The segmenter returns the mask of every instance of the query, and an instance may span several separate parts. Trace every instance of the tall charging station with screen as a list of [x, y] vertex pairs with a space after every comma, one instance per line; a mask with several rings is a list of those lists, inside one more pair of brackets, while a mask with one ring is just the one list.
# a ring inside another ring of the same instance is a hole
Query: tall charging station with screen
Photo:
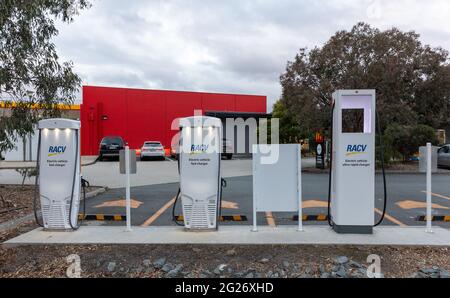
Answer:
[[220, 169], [221, 161], [222, 131], [222, 124], [220, 119], [212, 117], [197, 116], [180, 119], [180, 148], [179, 161], [180, 183], [180, 194], [182, 205], [184, 225], [187, 230], [209, 230], [217, 228], [217, 219], [219, 214], [221, 193], [221, 173]]
[[43, 227], [47, 229], [77, 229], [78, 217], [81, 189], [80, 160], [80, 122], [68, 119], [47, 119], [39, 121], [38, 126], [39, 135], [38, 146], [38, 178], [36, 178], [36, 184], [39, 179], [39, 195], [41, 206], [43, 223]]
[[375, 182], [375, 90], [340, 90], [333, 93], [332, 152], [330, 202], [332, 227], [338, 233], [371, 234], [374, 226]]

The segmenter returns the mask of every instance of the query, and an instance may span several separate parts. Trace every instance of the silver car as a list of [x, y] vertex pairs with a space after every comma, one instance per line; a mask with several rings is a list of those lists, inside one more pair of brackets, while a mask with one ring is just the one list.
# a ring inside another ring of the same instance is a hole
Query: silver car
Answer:
[[141, 149], [141, 155], [140, 153], [141, 160], [144, 160], [148, 158], [152, 158], [165, 159], [165, 151], [163, 145], [158, 141], [145, 141]]
[[447, 144], [438, 149], [438, 167], [450, 167], [450, 144]]

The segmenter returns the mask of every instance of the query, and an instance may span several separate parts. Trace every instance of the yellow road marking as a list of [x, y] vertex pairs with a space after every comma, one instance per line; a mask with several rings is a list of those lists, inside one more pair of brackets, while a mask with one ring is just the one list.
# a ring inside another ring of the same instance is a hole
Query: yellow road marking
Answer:
[[[385, 214], [385, 218], [386, 218], [392, 222], [402, 227], [406, 227], [408, 225], [406, 225], [395, 218], [386, 213]], [[382, 215], [382, 211], [377, 208], [375, 208], [375, 210], [378, 214]]]
[[[438, 194], [431, 192], [432, 195], [437, 197], [445, 199], [450, 200], [450, 197], [448, 197]], [[428, 193], [426, 191], [422, 191], [422, 193], [426, 193], [424, 194]]]
[[[405, 209], [415, 209], [426, 208], [427, 204], [424, 202], [415, 201], [409, 200], [404, 200], [406, 201], [401, 201], [396, 203], [400, 208]], [[432, 208], [437, 209], [450, 209], [450, 208], [436, 204], [432, 204]]]
[[317, 218], [318, 221], [322, 221], [326, 220], [326, 217], [328, 217], [324, 214], [319, 214]]
[[266, 218], [268, 225], [272, 227], [276, 227], [275, 221], [273, 216], [272, 212], [266, 212], [265, 215], [266, 213]]
[[221, 205], [222, 208], [229, 209], [239, 209], [238, 204], [234, 202], [222, 200]]
[[327, 201], [311, 200], [307, 200], [302, 202], [302, 208], [313, 208], [324, 207], [328, 207], [328, 203]]
[[154, 214], [145, 221], [141, 226], [143, 227], [151, 225], [158, 217], [174, 204], [176, 197], [174, 197], [162, 207]]
[[[126, 200], [124, 199], [119, 199], [121, 200], [106, 201], [101, 204], [94, 206], [95, 208], [108, 207], [126, 207]], [[130, 204], [131, 208], [135, 209], [141, 207], [139, 206], [143, 204], [143, 202], [137, 200], [131, 199]]]

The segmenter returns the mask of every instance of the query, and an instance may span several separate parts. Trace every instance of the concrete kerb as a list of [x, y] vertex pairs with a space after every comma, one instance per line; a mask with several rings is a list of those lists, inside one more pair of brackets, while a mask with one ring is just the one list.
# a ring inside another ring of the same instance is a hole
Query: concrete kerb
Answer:
[[86, 193], [86, 198], [91, 198], [103, 193], [107, 191], [109, 189], [106, 187], [101, 187], [99, 188], [94, 190], [90, 192]]
[[369, 246], [450, 247], [450, 231], [439, 227], [435, 228], [433, 233], [425, 233], [425, 227], [397, 227], [385, 226], [374, 228], [374, 235], [336, 234], [331, 228], [323, 226], [307, 226], [303, 232], [297, 231], [296, 226], [260, 227], [257, 232], [251, 232], [251, 226], [221, 226], [218, 231], [196, 233], [192, 232], [186, 232], [182, 227], [168, 226], [134, 227], [132, 231], [128, 231], [122, 226], [84, 226], [74, 232], [65, 232], [45, 231], [39, 228], [9, 240], [1, 245], [7, 247], [25, 245], [89, 245], [93, 244], [102, 245], [122, 244], [126, 245], [155, 244], [179, 244], [224, 245], [228, 244], [241, 245], [358, 245]]
[[[0, 232], [7, 231], [5, 230], [13, 229], [22, 224], [26, 222], [28, 222], [34, 220], [34, 213], [30, 213], [22, 217], [5, 222], [0, 224]], [[91, 198], [105, 192], [108, 188], [106, 187], [101, 187], [90, 192], [86, 193], [86, 198]]]
[[13, 229], [22, 224], [26, 222], [28, 222], [34, 220], [34, 215], [35, 214], [31, 213], [27, 215], [16, 219], [13, 219], [11, 220], [0, 224], [0, 232], [2, 232], [8, 230]]

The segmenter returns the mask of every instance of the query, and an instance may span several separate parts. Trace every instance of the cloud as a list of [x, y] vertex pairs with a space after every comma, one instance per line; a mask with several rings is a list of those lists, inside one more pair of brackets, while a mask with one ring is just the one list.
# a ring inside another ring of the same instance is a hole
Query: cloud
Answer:
[[422, 35], [421, 39], [426, 44], [450, 49], [450, 3], [445, 0], [426, 1], [416, 0], [340, 0], [323, 1], [311, 0], [260, 0], [246, 1], [184, 0], [160, 1], [136, 0], [132, 1], [110, 0], [94, 0], [92, 8], [81, 13], [72, 24], [59, 24], [60, 35], [54, 39], [62, 60], [73, 60], [76, 71], [81, 75], [84, 84], [162, 89], [259, 94], [268, 95], [268, 109], [280, 95], [279, 75], [284, 71], [287, 61], [293, 59], [299, 48], [319, 46], [338, 30], [349, 29], [360, 20], [382, 29], [387, 29], [394, 26], [406, 31], [414, 30]]

